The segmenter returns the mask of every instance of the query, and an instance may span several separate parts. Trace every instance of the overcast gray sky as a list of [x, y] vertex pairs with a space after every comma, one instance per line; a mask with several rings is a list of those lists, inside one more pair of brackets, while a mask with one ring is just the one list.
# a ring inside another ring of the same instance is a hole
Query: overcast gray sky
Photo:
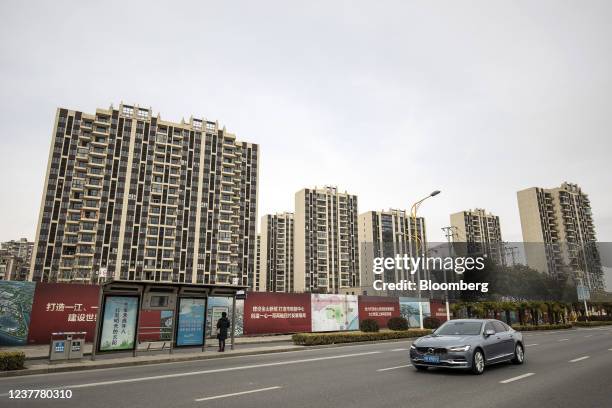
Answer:
[[0, 152], [0, 240], [34, 237], [55, 110], [58, 106], [90, 112], [122, 101], [149, 106], [169, 121], [197, 115], [221, 122], [240, 139], [261, 144], [259, 214], [294, 210], [294, 192], [306, 186], [333, 184], [359, 196], [359, 212], [387, 208], [404, 208], [436, 188], [443, 193], [422, 206], [421, 214], [427, 218], [430, 240], [443, 240], [440, 228], [449, 224], [449, 213], [480, 206], [500, 216], [504, 240], [522, 240], [515, 191], [532, 186], [553, 187], [566, 180], [578, 183], [590, 195], [599, 241], [612, 241], [612, 178], [610, 125], [612, 118], [612, 1], [448, 1], [396, 2], [274, 1], [173, 2], [2, 1], [0, 5]]

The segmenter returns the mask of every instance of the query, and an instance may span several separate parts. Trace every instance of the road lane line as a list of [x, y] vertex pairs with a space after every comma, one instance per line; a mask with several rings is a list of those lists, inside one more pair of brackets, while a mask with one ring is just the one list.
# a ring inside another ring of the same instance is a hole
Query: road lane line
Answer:
[[379, 369], [375, 370], [378, 372], [382, 372], [385, 371], [398, 369], [407, 367], [411, 367], [413, 365], [411, 364], [406, 364], [408, 365], [404, 365], [392, 367]]
[[[337, 359], [361, 356], [378, 354], [382, 351], [365, 352], [346, 354], [305, 359], [293, 360], [249, 365], [223, 368], [179, 373], [145, 377], [141, 377], [118, 380], [104, 381], [100, 382], [70, 385], [65, 386], [51, 387], [46, 389], [69, 389], [86, 388], [98, 386], [149, 381], [170, 378], [174, 378], [215, 373], [227, 372], [250, 369], [264, 367], [269, 367], [286, 365]], [[0, 394], [1, 397], [9, 394]]]
[[527, 374], [520, 375], [506, 380], [500, 381], [501, 384], [505, 384], [509, 383], [525, 378], [529, 377], [535, 374], [536, 373], [525, 373]]
[[527, 344], [526, 347], [531, 347], [540, 345], [538, 343], [534, 343], [532, 344]]
[[582, 356], [584, 357], [580, 357], [569, 361], [571, 363], [572, 363], [584, 360], [590, 358], [590, 356]]
[[591, 337], [594, 335], [590, 334], [592, 335], [587, 335], [583, 337], [587, 338]]
[[390, 350], [394, 352], [399, 351], [406, 351], [409, 349], [405, 348], [398, 348]]
[[570, 340], [566, 338], [564, 339], [557, 340], [560, 342], [567, 341], [568, 341]]
[[280, 386], [272, 386], [274, 387], [270, 387], [258, 389], [239, 392], [233, 393], [214, 396], [195, 399], [196, 402], [198, 402], [217, 399], [248, 394], [266, 391], [278, 389], [283, 388]]

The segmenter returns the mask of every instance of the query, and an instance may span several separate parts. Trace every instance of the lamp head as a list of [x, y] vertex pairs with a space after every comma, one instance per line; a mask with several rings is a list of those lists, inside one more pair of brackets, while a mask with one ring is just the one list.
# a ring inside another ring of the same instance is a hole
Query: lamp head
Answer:
[[441, 191], [440, 190], [437, 190], [433, 191], [430, 195], [430, 197], [433, 197], [439, 194], [440, 194]]

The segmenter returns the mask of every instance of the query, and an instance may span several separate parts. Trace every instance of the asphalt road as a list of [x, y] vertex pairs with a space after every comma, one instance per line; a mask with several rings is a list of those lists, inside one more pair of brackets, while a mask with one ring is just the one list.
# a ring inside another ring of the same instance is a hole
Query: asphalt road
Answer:
[[[612, 407], [612, 327], [525, 333], [526, 349], [526, 363], [520, 366], [505, 364], [488, 367], [483, 375], [475, 376], [464, 372], [438, 369], [419, 372], [409, 365], [408, 350], [410, 341], [356, 345], [273, 354], [100, 370], [5, 378], [0, 379], [0, 405], [4, 407], [20, 406], [79, 407], [95, 408], [100, 407], [260, 407], [264, 408], [287, 407], [437, 407], [539, 407]], [[8, 390], [25, 389], [48, 389], [58, 387], [72, 390], [73, 398], [61, 400], [25, 400], [9, 399]]]

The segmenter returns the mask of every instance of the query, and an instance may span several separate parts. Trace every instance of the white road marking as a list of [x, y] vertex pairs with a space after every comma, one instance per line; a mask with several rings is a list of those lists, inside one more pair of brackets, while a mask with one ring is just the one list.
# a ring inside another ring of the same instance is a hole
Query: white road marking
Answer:
[[220, 395], [196, 399], [194, 400], [198, 402], [217, 399], [248, 394], [278, 389], [283, 388], [279, 386], [272, 386], [274, 387], [270, 387], [252, 390], [246, 391], [227, 394]]
[[527, 374], [520, 375], [506, 380], [500, 381], [500, 383], [505, 384], [509, 383], [525, 378], [529, 377], [535, 374], [536, 373], [525, 373]]
[[587, 336], [583, 336], [586, 338], [592, 337], [592, 335], [585, 335]]
[[570, 340], [566, 338], [564, 339], [557, 340], [560, 342], [567, 341], [568, 341]]
[[584, 357], [580, 357], [569, 361], [571, 363], [572, 363], [584, 360], [590, 358], [590, 356], [582, 356]]
[[392, 351], [406, 351], [409, 349], [405, 348], [397, 348], [395, 349], [390, 350]]
[[406, 364], [408, 365], [404, 365], [392, 367], [375, 370], [378, 372], [381, 372], [391, 370], [403, 368], [407, 367], [411, 367], [413, 365], [411, 364]]
[[535, 343], [533, 344], [527, 344], [526, 347], [530, 347], [537, 346], [540, 344]]
[[[302, 363], [345, 358], [377, 354], [381, 353], [381, 351], [366, 352], [320, 357], [305, 359], [293, 360], [249, 365], [223, 368], [179, 373], [144, 377], [133, 378], [92, 383], [79, 384], [49, 388], [47, 389], [69, 389], [86, 388], [98, 386], [139, 382], [169, 378], [174, 378], [215, 373], [235, 371], [256, 368], [278, 366]], [[5, 396], [9, 393], [4, 394], [0, 394], [0, 396]]]
[[612, 348], [609, 348], [611, 349], [607, 349], [610, 351], [612, 351]]

